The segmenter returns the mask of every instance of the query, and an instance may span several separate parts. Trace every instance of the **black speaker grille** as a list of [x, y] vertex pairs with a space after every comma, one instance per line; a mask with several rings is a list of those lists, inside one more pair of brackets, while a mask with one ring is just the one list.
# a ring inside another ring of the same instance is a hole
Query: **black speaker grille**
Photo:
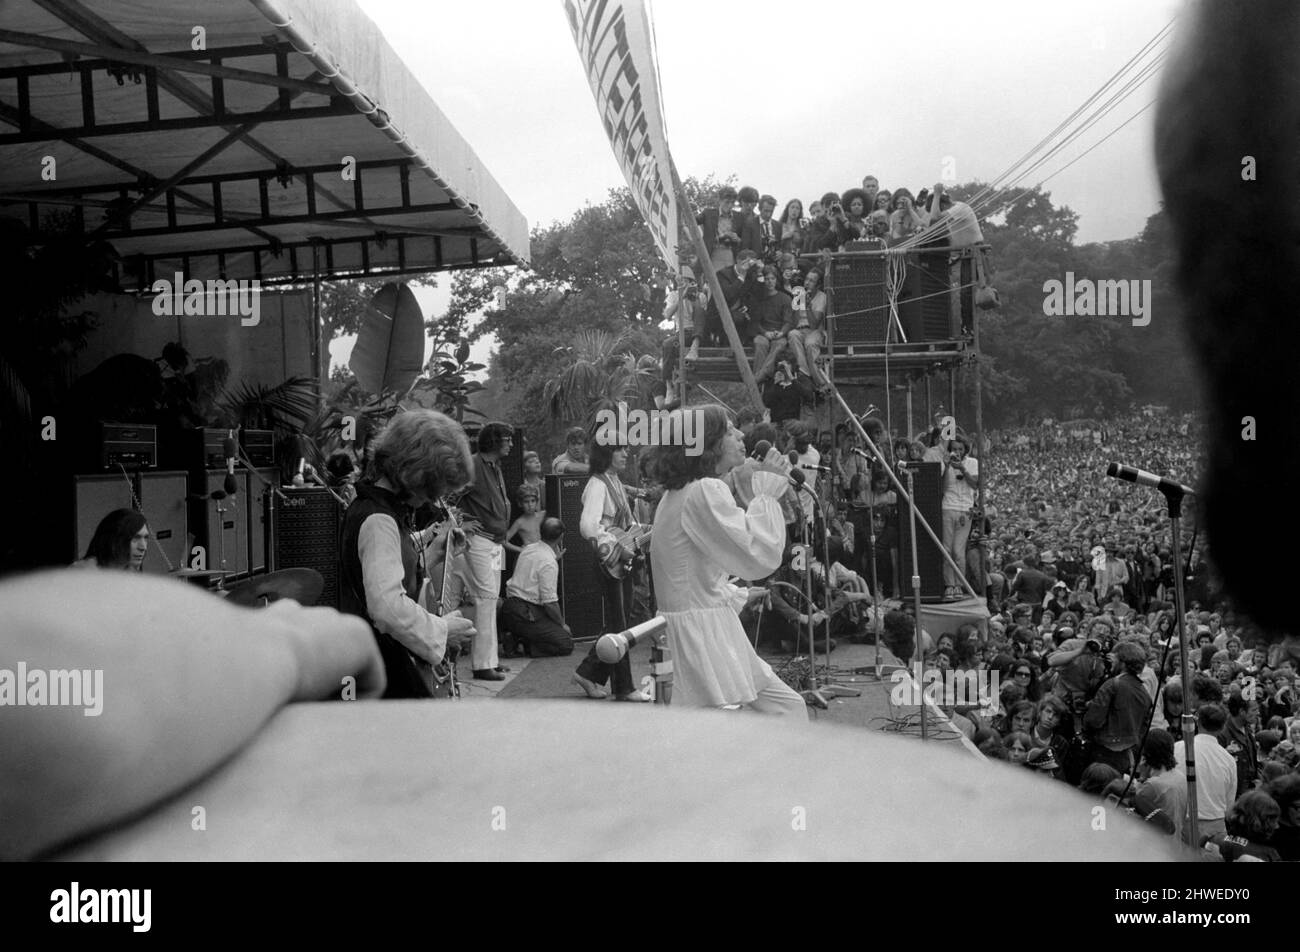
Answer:
[[886, 287], [886, 260], [882, 257], [856, 257], [835, 260], [831, 268], [830, 295], [830, 312], [834, 319], [834, 343], [839, 344], [884, 343], [889, 314]]
[[576, 639], [596, 637], [605, 631], [602, 578], [589, 542], [581, 537], [579, 526], [582, 508], [581, 498], [589, 476], [545, 476], [547, 514], [560, 519], [565, 527], [565, 555], [560, 561], [560, 582], [562, 609]]
[[952, 293], [949, 277], [947, 252], [907, 255], [907, 272], [899, 302], [900, 320], [910, 343], [950, 340], [954, 338]]
[[324, 589], [317, 604], [337, 608], [339, 604], [339, 563], [341, 540], [342, 510], [332, 496], [323, 488], [282, 489], [284, 499], [272, 496], [275, 570], [299, 567], [310, 568], [320, 572], [324, 580]]
[[[914, 476], [914, 494], [918, 515], [924, 517], [936, 534], [942, 539], [942, 515], [941, 510], [942, 488], [942, 465], [938, 463], [922, 463]], [[940, 550], [931, 540], [918, 524], [919, 545], [917, 561], [921, 582], [921, 598], [942, 598], [945, 588], [943, 568], [945, 564]], [[910, 510], [900, 498], [898, 512], [900, 542], [899, 549], [899, 577], [904, 595], [911, 597], [912, 551]], [[905, 488], [907, 484], [905, 476], [902, 480]]]

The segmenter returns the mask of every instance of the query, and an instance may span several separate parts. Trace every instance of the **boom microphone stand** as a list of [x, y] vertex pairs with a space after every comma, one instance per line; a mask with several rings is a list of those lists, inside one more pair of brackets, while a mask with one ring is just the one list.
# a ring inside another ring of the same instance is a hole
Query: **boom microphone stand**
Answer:
[[1185, 595], [1181, 553], [1181, 521], [1183, 498], [1193, 490], [1171, 480], [1159, 478], [1111, 463], [1106, 475], [1152, 486], [1162, 492], [1165, 498], [1172, 536], [1172, 562], [1174, 566], [1175, 596], [1175, 611], [1179, 642], [1179, 653], [1185, 700], [1181, 717], [1181, 731], [1185, 749], [1185, 771], [1187, 782], [1187, 844], [1193, 850], [1199, 849], [1197, 795], [1194, 742], [1196, 733], [1195, 718], [1186, 702], [1192, 681], [1185, 618]]

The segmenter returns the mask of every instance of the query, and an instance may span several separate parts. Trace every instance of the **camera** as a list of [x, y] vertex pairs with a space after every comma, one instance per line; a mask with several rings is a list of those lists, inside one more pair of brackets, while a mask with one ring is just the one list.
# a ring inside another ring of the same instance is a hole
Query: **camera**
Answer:
[[830, 211], [835, 214], [841, 214], [843, 210], [841, 203], [837, 202], [830, 205]]

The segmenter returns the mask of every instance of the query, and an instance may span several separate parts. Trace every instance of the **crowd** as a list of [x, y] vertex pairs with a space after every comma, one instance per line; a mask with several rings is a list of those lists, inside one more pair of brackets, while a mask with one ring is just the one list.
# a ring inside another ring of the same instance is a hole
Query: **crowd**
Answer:
[[[863, 422], [891, 466], [898, 460], [932, 460], [972, 478], [953, 512], [965, 516], [971, 532], [959, 541], [945, 524], [944, 542], [965, 555], [966, 578], [992, 613], [986, 631], [968, 623], [951, 632], [927, 632], [926, 669], [996, 673], [1002, 691], [982, 705], [947, 708], [951, 721], [989, 758], [1017, 764], [1134, 811], [1173, 836], [1183, 833], [1186, 799], [1180, 717], [1184, 709], [1197, 719], [1198, 825], [1205, 849], [1226, 858], [1300, 859], [1300, 699], [1295, 686], [1300, 640], [1273, 643], [1219, 597], [1191, 502], [1187, 504], [1182, 555], [1188, 573], [1186, 630], [1194, 642], [1190, 685], [1180, 671], [1174, 610], [1172, 541], [1161, 495], [1105, 477], [1106, 463], [1119, 460], [1194, 485], [1200, 469], [1198, 429], [1192, 417], [1152, 406], [1110, 419], [1046, 423], [943, 441], [938, 426], [918, 441], [885, 438], [884, 425], [870, 417]], [[805, 489], [791, 488], [781, 501], [787, 524], [787, 552], [776, 574], [749, 581], [767, 588], [767, 598], [747, 608], [741, 618], [760, 648], [794, 653], [811, 627], [837, 640], [871, 641], [870, 603], [881, 604], [883, 640], [900, 659], [912, 659], [914, 626], [898, 575], [898, 500], [881, 465], [864, 460], [853, 428], [842, 424], [831, 434], [794, 419], [779, 427], [761, 419], [746, 425], [745, 444], [751, 455], [763, 441], [794, 455]], [[575, 430], [554, 471], [575, 472], [584, 453], [582, 430]], [[977, 506], [978, 460], [965, 458], [974, 443], [988, 461], [984, 510]], [[725, 479], [740, 506], [748, 505], [746, 474], [751, 460]], [[653, 502], [638, 511], [639, 520], [653, 521]], [[815, 543], [829, 527], [828, 554]], [[800, 543], [810, 541], [814, 549], [799, 559]], [[962, 481], [946, 475], [949, 490]]]
[[[826, 346], [825, 254], [842, 250], [891, 247], [922, 238], [939, 246], [962, 247], [979, 245], [984, 240], [974, 210], [964, 202], [954, 202], [939, 183], [913, 196], [908, 188], [881, 189], [876, 177], [868, 174], [860, 187], [840, 193], [828, 192], [804, 210], [801, 200], [791, 199], [776, 216], [777, 200], [750, 187], [720, 187], [715, 204], [696, 215], [717, 281], [741, 342], [752, 351], [752, 370], [773, 423], [799, 416], [801, 408], [826, 392], [828, 382], [817, 360]], [[697, 360], [700, 346], [727, 346], [721, 315], [694, 253], [682, 255], [680, 281], [669, 295], [663, 317], [674, 324], [674, 332], [663, 345], [662, 362], [665, 391], [659, 406], [670, 410], [679, 400], [673, 378], [681, 355], [677, 325], [689, 346], [684, 358], [687, 366]], [[980, 284], [985, 280], [981, 261]]]

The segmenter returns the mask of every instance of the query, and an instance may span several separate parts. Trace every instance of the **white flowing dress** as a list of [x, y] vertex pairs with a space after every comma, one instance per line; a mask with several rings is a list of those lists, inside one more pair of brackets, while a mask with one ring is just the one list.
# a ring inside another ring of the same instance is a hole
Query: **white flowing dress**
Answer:
[[669, 491], [662, 498], [655, 517], [650, 555], [658, 607], [666, 621], [666, 632], [673, 660], [673, 706], [717, 706], [753, 703], [763, 689], [777, 679], [770, 666], [756, 655], [737, 616], [747, 593], [728, 582], [728, 574], [751, 580], [764, 579], [779, 567], [785, 542], [785, 521], [778, 499], [789, 480], [777, 473], [754, 473], [755, 495], [746, 510], [739, 507], [727, 486], [717, 478], [694, 480], [683, 489]]

